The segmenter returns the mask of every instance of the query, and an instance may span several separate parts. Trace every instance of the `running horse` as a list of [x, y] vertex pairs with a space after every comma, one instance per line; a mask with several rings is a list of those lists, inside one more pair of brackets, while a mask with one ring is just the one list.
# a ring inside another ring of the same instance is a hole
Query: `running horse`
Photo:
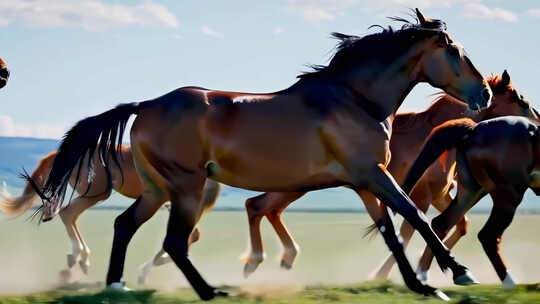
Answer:
[[[439, 237], [443, 238], [462, 216], [482, 198], [489, 194], [493, 201], [493, 206], [487, 221], [478, 234], [478, 238], [484, 249], [504, 287], [511, 288], [516, 285], [499, 250], [503, 233], [510, 225], [526, 190], [530, 188], [536, 195], [540, 195], [540, 132], [538, 127], [539, 119], [513, 116], [507, 116], [476, 123], [469, 119], [462, 119], [449, 121], [434, 129], [407, 176], [403, 187], [405, 191], [412, 189], [418, 179], [429, 165], [444, 151], [455, 148], [457, 152], [457, 171], [458, 185], [456, 198], [451, 202], [450, 206], [432, 221], [432, 226]], [[427, 247], [420, 262], [427, 269], [433, 258], [431, 251]]]
[[[402, 183], [410, 167], [420, 152], [425, 139], [436, 126], [446, 121], [458, 118], [467, 117], [479, 121], [505, 115], [517, 115], [535, 117], [530, 105], [518, 94], [511, 82], [510, 76], [506, 70], [499, 76], [492, 76], [488, 78], [488, 83], [494, 93], [491, 105], [486, 109], [479, 111], [468, 111], [466, 104], [447, 94], [440, 95], [427, 110], [419, 113], [397, 114], [392, 124], [392, 137], [390, 141], [390, 150], [392, 154], [392, 158], [387, 168], [398, 183]], [[251, 245], [251, 250], [245, 259], [244, 276], [249, 276], [264, 259], [263, 247], [260, 226], [262, 218], [266, 216], [276, 232], [283, 246], [284, 250], [281, 260], [281, 268], [290, 269], [298, 252], [298, 246], [281, 220], [281, 214], [287, 206], [306, 193], [304, 192], [274, 192], [261, 194], [246, 201], [246, 206], [250, 229]], [[430, 167], [415, 189], [411, 194], [411, 198], [418, 208], [425, 213], [431, 204], [442, 212], [451, 203], [450, 191], [454, 184], [454, 172], [455, 154], [449, 150], [436, 165]], [[458, 223], [458, 228], [445, 244], [451, 249], [467, 231], [467, 220], [464, 216]], [[376, 279], [386, 279], [395, 261], [391, 254], [377, 272]], [[414, 233], [413, 227], [405, 220], [402, 224], [400, 233], [405, 248]], [[425, 271], [420, 272], [425, 276]]]
[[86, 156], [97, 151], [105, 169], [118, 162], [117, 148], [129, 117], [136, 115], [130, 134], [135, 165], [143, 184], [143, 194], [115, 220], [113, 244], [106, 283], [110, 288], [124, 288], [126, 284], [121, 281], [127, 247], [136, 230], [167, 201], [171, 201], [171, 211], [163, 247], [183, 273], [201, 299], [206, 300], [227, 294], [209, 285], [198, 272], [187, 256], [188, 238], [204, 211], [200, 202], [206, 178], [236, 187], [265, 192], [297, 192], [347, 185], [359, 194], [395, 257], [407, 286], [415, 292], [447, 298], [441, 291], [420, 282], [406, 257], [386, 207], [390, 207], [402, 215], [419, 231], [433, 251], [442, 270], [451, 269], [456, 283], [465, 284], [474, 282], [466, 267], [457, 262], [433, 231], [426, 218], [400, 188], [386, 168], [390, 158], [389, 144], [392, 119], [404, 99], [417, 83], [426, 82], [468, 103], [470, 109], [479, 110], [488, 106], [492, 95], [487, 83], [460, 46], [451, 39], [442, 21], [427, 19], [417, 10], [417, 23], [407, 23], [399, 30], [388, 29], [363, 37], [335, 33], [334, 37], [342, 40], [328, 66], [316, 66], [315, 71], [303, 74], [292, 87], [273, 93], [257, 94], [217, 91], [196, 87], [183, 87], [152, 100], [123, 104], [101, 114], [83, 119], [66, 133], [44, 187], [36, 187], [47, 209], [55, 214], [62, 206], [71, 174], [78, 171]]
[[9, 78], [10, 73], [4, 61], [0, 58], [0, 89], [6, 86], [7, 83]]
[[[120, 166], [111, 166], [109, 173], [104, 169], [96, 152], [91, 163], [85, 162], [80, 171], [80, 175], [88, 175], [88, 172], [92, 171], [92, 180], [83, 179], [77, 182], [77, 173], [73, 173], [70, 178], [70, 184], [79, 196], [70, 200], [69, 204], [61, 209], [59, 214], [71, 243], [70, 251], [67, 255], [67, 268], [60, 272], [62, 280], [68, 281], [71, 276], [71, 270], [77, 263], [86, 275], [90, 267], [90, 249], [78, 227], [77, 222], [80, 216], [84, 211], [100, 202], [109, 198], [113, 190], [129, 198], [138, 198], [142, 193], [142, 183], [136, 171], [131, 150], [129, 146], [121, 146], [120, 153]], [[34, 205], [38, 194], [28, 181], [21, 195], [13, 196], [5, 188], [0, 195], [0, 211], [13, 217], [20, 216]], [[42, 158], [35, 170], [30, 174], [38, 187], [43, 187], [58, 152], [54, 151]], [[205, 185], [202, 203], [208, 211], [214, 205], [221, 189], [220, 184], [208, 178]], [[195, 228], [189, 240], [189, 245], [199, 239], [199, 229]], [[42, 221], [46, 222], [52, 219], [51, 212], [44, 210]], [[157, 263], [161, 259], [156, 259]]]

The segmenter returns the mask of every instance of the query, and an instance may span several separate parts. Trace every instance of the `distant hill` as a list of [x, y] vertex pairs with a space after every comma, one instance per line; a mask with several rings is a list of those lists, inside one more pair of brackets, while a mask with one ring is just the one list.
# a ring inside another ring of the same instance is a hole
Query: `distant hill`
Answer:
[[[19, 193], [25, 182], [18, 176], [24, 167], [29, 173], [34, 170], [40, 159], [58, 147], [60, 140], [13, 137], [0, 137], [0, 181], [6, 181], [9, 190], [15, 194]], [[357, 211], [364, 210], [364, 206], [358, 197], [353, 191], [342, 187], [310, 192], [292, 205], [289, 209], [300, 210], [323, 211]], [[224, 187], [216, 207], [222, 209], [244, 209], [244, 203], [246, 199], [260, 193], [231, 187]], [[133, 201], [115, 192], [106, 203], [100, 204], [96, 207], [125, 207]], [[527, 209], [540, 210], [539, 199], [529, 190], [520, 209]], [[492, 204], [490, 199], [484, 199], [473, 209], [477, 211], [486, 211], [490, 209]]]
[[57, 148], [60, 140], [13, 137], [0, 137], [0, 180], [4, 181], [9, 185], [13, 187], [23, 187], [24, 181], [19, 176], [23, 168], [30, 172], [35, 168], [41, 158]]

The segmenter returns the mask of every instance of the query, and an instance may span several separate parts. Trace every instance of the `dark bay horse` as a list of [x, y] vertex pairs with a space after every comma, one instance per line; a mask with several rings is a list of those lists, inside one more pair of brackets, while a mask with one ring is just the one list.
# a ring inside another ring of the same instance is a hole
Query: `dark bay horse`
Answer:
[[[466, 104], [447, 94], [439, 96], [429, 108], [423, 112], [398, 114], [392, 124], [392, 137], [390, 141], [390, 149], [392, 157], [387, 169], [399, 184], [403, 182], [410, 167], [420, 152], [426, 138], [435, 127], [443, 122], [458, 118], [468, 117], [474, 120], [479, 121], [505, 115], [514, 115], [535, 117], [530, 105], [526, 102], [519, 95], [511, 83], [510, 76], [506, 70], [499, 76], [488, 77], [488, 82], [494, 93], [491, 105], [486, 109], [479, 111], [469, 111]], [[304, 192], [264, 193], [263, 194], [246, 200], [246, 207], [249, 221], [251, 241], [251, 251], [247, 256], [244, 271], [246, 276], [252, 273], [263, 260], [264, 256], [260, 225], [262, 218], [266, 216], [281, 240], [284, 250], [280, 265], [287, 269], [291, 268], [298, 251], [298, 246], [281, 220], [281, 214], [287, 206], [306, 193]], [[454, 184], [454, 172], [455, 154], [450, 150], [437, 164], [430, 167], [415, 189], [411, 194], [411, 198], [418, 208], [425, 212], [432, 203], [441, 212], [448, 207], [452, 199], [449, 193]], [[446, 243], [449, 248], [453, 247], [466, 230], [467, 221], [464, 216], [458, 223], [460, 226]], [[386, 279], [395, 261], [391, 254], [376, 274], [378, 279]], [[406, 247], [414, 232], [414, 228], [404, 220], [400, 233]]]
[[[478, 238], [484, 249], [504, 287], [513, 287], [515, 283], [505, 264], [500, 251], [500, 245], [503, 232], [512, 222], [516, 209], [520, 203], [526, 190], [530, 188], [536, 195], [540, 195], [540, 133], [538, 127], [539, 120], [513, 116], [507, 116], [476, 123], [469, 119], [449, 121], [433, 130], [418, 158], [413, 165], [405, 181], [403, 189], [409, 191], [431, 162], [448, 149], [457, 148], [457, 168], [458, 182], [457, 195], [448, 208], [432, 221], [432, 227], [442, 239], [462, 216], [482, 198], [489, 194], [494, 202], [489, 218], [479, 233]], [[427, 247], [421, 260], [428, 268], [433, 257], [430, 251]]]
[[10, 73], [4, 61], [0, 58], [0, 89], [6, 86], [7, 83], [9, 78]]
[[204, 211], [200, 202], [206, 178], [236, 187], [260, 191], [296, 192], [348, 185], [360, 195], [394, 255], [408, 287], [416, 292], [448, 298], [443, 293], [418, 281], [394, 229], [387, 206], [402, 214], [424, 238], [432, 249], [441, 268], [452, 270], [455, 282], [469, 283], [474, 281], [465, 267], [457, 262], [431, 229], [427, 220], [400, 188], [385, 168], [390, 160], [389, 142], [393, 116], [411, 89], [420, 82], [427, 82], [468, 103], [470, 109], [479, 110], [488, 106], [491, 99], [489, 86], [459, 45], [453, 42], [442, 21], [426, 19], [417, 11], [418, 24], [408, 23], [400, 30], [389, 29], [363, 37], [334, 34], [341, 42], [328, 66], [316, 67], [316, 71], [302, 75], [299, 81], [287, 89], [269, 94], [252, 94], [209, 90], [197, 87], [185, 87], [146, 102], [122, 104], [104, 113], [81, 120], [66, 135], [60, 146], [50, 174], [43, 188], [36, 187], [46, 205], [61, 208], [71, 174], [83, 163], [86, 156], [98, 151], [105, 168], [119, 162], [116, 152], [129, 116], [137, 114], [130, 133], [136, 169], [143, 183], [143, 194], [123, 213], [116, 219], [113, 245], [107, 278], [107, 286], [120, 287], [127, 247], [136, 230], [158, 210], [167, 200], [171, 200], [171, 212], [163, 247], [182, 271], [201, 299], [207, 300], [223, 294], [204, 280], [187, 256], [188, 238]]

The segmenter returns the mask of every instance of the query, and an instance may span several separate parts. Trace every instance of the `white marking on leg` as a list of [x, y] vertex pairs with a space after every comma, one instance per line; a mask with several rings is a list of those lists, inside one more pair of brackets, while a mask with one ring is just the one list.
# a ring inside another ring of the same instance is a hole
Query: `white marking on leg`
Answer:
[[507, 289], [511, 289], [515, 287], [516, 285], [516, 284], [511, 275], [509, 271], [508, 269], [505, 278], [502, 283], [502, 288]]

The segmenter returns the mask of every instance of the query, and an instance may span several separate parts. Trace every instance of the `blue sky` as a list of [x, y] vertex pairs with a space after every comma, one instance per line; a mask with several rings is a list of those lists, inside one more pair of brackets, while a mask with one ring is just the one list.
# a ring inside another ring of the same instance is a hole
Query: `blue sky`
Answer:
[[[221, 1], [163, 1], [53, 0], [0, 0], [0, 57], [4, 58], [12, 72], [10, 83], [0, 93], [0, 135], [58, 138], [71, 125], [84, 117], [102, 112], [121, 102], [138, 101], [155, 97], [181, 86], [195, 85], [216, 89], [255, 92], [275, 91], [290, 86], [298, 73], [306, 69], [305, 64], [327, 64], [334, 42], [328, 36], [333, 31], [362, 35], [373, 32], [367, 28], [373, 24], [392, 25], [384, 16], [405, 15], [409, 8], [420, 7], [426, 16], [446, 20], [449, 31], [467, 50], [473, 62], [485, 76], [508, 69], [517, 88], [539, 108], [540, 104], [539, 72], [540, 68], [540, 1], [466, 0], [381, 0], [375, 1], [343, 0]], [[416, 87], [399, 111], [423, 110], [430, 103], [429, 94], [436, 92], [427, 85]]]

